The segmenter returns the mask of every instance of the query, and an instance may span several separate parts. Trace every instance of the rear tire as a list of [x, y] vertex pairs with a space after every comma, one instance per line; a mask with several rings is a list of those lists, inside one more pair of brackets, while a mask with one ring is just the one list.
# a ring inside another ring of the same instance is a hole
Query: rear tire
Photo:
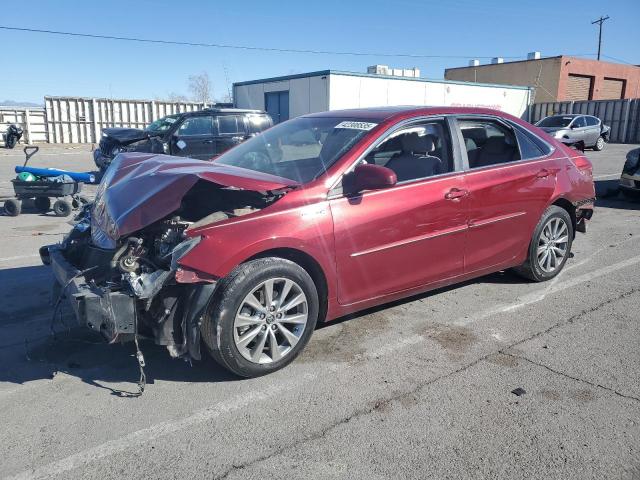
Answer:
[[[201, 326], [202, 339], [210, 354], [221, 366], [242, 377], [255, 377], [267, 374], [283, 368], [294, 360], [308, 342], [315, 328], [319, 310], [319, 301], [316, 286], [307, 272], [297, 264], [286, 259], [270, 257], [250, 261], [240, 265], [221, 281], [208, 308]], [[300, 298], [305, 299], [300, 303], [294, 303]]]
[[593, 148], [596, 151], [601, 151], [603, 150], [605, 145], [605, 141], [603, 137], [601, 135], [597, 140], [597, 141]]
[[522, 265], [513, 269], [516, 274], [533, 281], [538, 282], [550, 280], [561, 272], [570, 254], [574, 234], [572, 220], [568, 212], [559, 206], [551, 205], [543, 214], [535, 229], [530, 243], [526, 262]]
[[61, 199], [56, 201], [53, 205], [53, 210], [56, 216], [63, 217], [69, 216], [72, 211], [72, 207], [71, 203], [63, 199]]
[[20, 215], [22, 206], [22, 201], [15, 199], [8, 199], [4, 201], [4, 211], [6, 215], [14, 217]]

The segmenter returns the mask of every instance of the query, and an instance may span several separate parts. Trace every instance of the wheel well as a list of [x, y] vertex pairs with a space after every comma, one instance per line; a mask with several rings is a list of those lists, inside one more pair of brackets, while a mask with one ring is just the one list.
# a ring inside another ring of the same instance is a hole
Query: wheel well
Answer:
[[318, 290], [318, 295], [320, 303], [319, 308], [318, 323], [323, 322], [326, 316], [328, 305], [328, 287], [326, 277], [323, 270], [317, 261], [310, 255], [302, 251], [290, 248], [277, 248], [264, 251], [246, 260], [248, 261], [259, 258], [276, 257], [287, 259], [299, 265], [310, 275]]
[[569, 201], [563, 198], [560, 198], [553, 202], [552, 204], [560, 207], [564, 209], [568, 212], [572, 222], [573, 232], [574, 238], [575, 238], [577, 222], [576, 219], [576, 209], [573, 204]]

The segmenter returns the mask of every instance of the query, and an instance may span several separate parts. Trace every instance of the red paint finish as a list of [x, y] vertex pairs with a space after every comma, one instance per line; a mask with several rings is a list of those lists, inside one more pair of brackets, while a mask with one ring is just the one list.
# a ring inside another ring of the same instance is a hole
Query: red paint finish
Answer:
[[[285, 252], [295, 252], [317, 265], [326, 285], [327, 321], [355, 311], [523, 263], [534, 228], [544, 210], [554, 202], [580, 203], [580, 209], [593, 209], [594, 186], [588, 160], [527, 123], [503, 113], [485, 109], [392, 107], [379, 109], [325, 112], [313, 115], [363, 119], [378, 123], [359, 143], [314, 181], [297, 187], [266, 208], [246, 216], [194, 229], [188, 234], [203, 236], [202, 241], [179, 262], [185, 268], [220, 278], [226, 276], [239, 264], [258, 255], [281, 255]], [[517, 123], [553, 146], [554, 151], [544, 158], [502, 164], [482, 169], [464, 170], [459, 161], [456, 172], [345, 196], [332, 190], [376, 140], [384, 138], [388, 130], [399, 123], [416, 117], [465, 115], [490, 115]]]

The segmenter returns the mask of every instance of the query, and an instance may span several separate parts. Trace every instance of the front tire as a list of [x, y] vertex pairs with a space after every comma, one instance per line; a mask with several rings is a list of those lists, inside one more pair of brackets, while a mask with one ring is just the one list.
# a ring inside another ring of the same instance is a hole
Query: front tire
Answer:
[[603, 150], [605, 145], [605, 141], [603, 137], [601, 136], [597, 139], [596, 143], [593, 148], [596, 151], [601, 151]]
[[308, 273], [296, 263], [282, 258], [269, 257], [250, 261], [240, 265], [227, 277], [222, 280], [209, 306], [201, 327], [202, 338], [211, 355], [222, 366], [241, 377], [255, 377], [267, 374], [283, 368], [294, 360], [308, 342], [315, 328], [319, 310], [319, 302], [317, 288]]
[[514, 269], [516, 273], [532, 281], [539, 282], [550, 280], [560, 273], [570, 255], [574, 232], [571, 218], [568, 212], [559, 206], [552, 205], [545, 211], [536, 227], [529, 247], [527, 260], [523, 265]]

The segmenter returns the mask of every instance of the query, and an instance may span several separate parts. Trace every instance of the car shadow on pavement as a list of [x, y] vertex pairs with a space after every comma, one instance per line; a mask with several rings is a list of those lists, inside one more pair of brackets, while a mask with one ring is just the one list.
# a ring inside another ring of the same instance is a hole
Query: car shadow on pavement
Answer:
[[[130, 396], [136, 389], [135, 383], [140, 375], [134, 344], [107, 344], [99, 334], [77, 324], [66, 302], [61, 303], [64, 307], [53, 323], [55, 335], [51, 331], [53, 311], [51, 303], [51, 272], [43, 265], [0, 269], [0, 383], [22, 384], [37, 380], [53, 378], [57, 373], [65, 373], [93, 386], [110, 390], [113, 395]], [[157, 380], [183, 382], [226, 382], [240, 379], [218, 365], [201, 347], [203, 360], [191, 363], [171, 358], [166, 348], [147, 340], [141, 340], [140, 346], [145, 358], [147, 383], [152, 384]], [[112, 386], [121, 384], [133, 381], [133, 386], [121, 390]]]
[[596, 201], [595, 203], [596, 207], [601, 207], [617, 209], [632, 210], [640, 210], [640, 197], [636, 200], [625, 197], [620, 190], [619, 185], [619, 180], [616, 179], [612, 180], [603, 180], [595, 181]]

